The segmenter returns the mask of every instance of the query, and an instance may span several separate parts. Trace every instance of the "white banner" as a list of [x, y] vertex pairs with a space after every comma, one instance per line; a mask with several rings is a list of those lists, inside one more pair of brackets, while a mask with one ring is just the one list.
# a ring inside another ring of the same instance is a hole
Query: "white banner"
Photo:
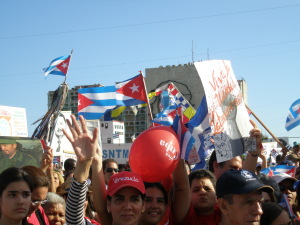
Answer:
[[28, 137], [28, 130], [27, 125], [26, 110], [25, 108], [21, 108], [5, 106], [0, 106], [0, 136], [7, 136], [24, 137]]
[[218, 162], [226, 161], [238, 155], [242, 155], [246, 149], [251, 150], [255, 150], [255, 143], [252, 141], [248, 142], [249, 132], [252, 128], [252, 126], [249, 121], [250, 119], [245, 106], [240, 88], [232, 70], [230, 61], [222, 60], [212, 60], [210, 61], [196, 62], [195, 65], [197, 71], [201, 79], [205, 92], [208, 108], [208, 112], [214, 140], [214, 144], [217, 155]]

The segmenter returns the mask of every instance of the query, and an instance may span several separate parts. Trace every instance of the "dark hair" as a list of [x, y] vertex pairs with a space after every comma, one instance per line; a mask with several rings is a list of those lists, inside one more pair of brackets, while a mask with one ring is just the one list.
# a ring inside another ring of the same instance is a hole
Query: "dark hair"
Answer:
[[260, 173], [258, 176], [259, 180], [264, 184], [272, 187], [274, 191], [273, 194], [269, 193], [268, 193], [270, 197], [270, 198], [273, 202], [277, 202], [278, 203], [281, 198], [281, 196], [282, 196], [278, 185], [275, 180], [272, 179], [268, 176], [266, 174]]
[[[32, 180], [30, 176], [27, 172], [20, 168], [14, 167], [10, 167], [3, 171], [2, 172], [0, 175], [0, 196], [2, 196], [3, 192], [7, 187], [10, 183], [14, 182], [18, 182], [23, 181], [27, 183], [31, 192], [34, 188], [34, 185]], [[30, 223], [27, 222], [27, 218], [25, 217], [22, 221], [22, 225], [26, 225]]]
[[104, 172], [106, 168], [106, 167], [108, 163], [116, 163], [116, 165], [118, 165], [117, 161], [114, 159], [108, 158], [110, 159], [106, 159], [102, 161], [102, 167]]
[[[217, 161], [216, 155], [216, 151], [214, 150], [213, 150], [210, 156], [209, 161], [209, 166], [208, 164], [209, 168], [209, 172], [210, 170], [213, 174], [214, 173], [214, 169], [213, 164], [216, 160]], [[219, 167], [223, 168], [225, 164], [226, 161], [222, 161], [224, 162], [220, 162], [218, 163]]]
[[28, 185], [31, 192], [33, 189], [33, 182], [31, 178], [27, 172], [22, 169], [15, 167], [10, 167], [2, 172], [0, 175], [0, 196], [1, 196], [3, 192], [10, 183], [14, 182], [25, 181]]
[[34, 166], [26, 166], [22, 168], [25, 171], [29, 174], [33, 181], [34, 187], [33, 185], [33, 189], [40, 187], [45, 187], [49, 188], [50, 184], [49, 178], [47, 176], [42, 170]]
[[271, 225], [278, 216], [284, 211], [285, 211], [278, 203], [272, 202], [264, 202], [263, 204], [262, 202], [262, 207], [263, 213], [261, 217], [260, 224], [261, 225]]
[[76, 164], [76, 160], [71, 158], [68, 158], [68, 159], [64, 161], [64, 168], [66, 174], [68, 171], [74, 171]]
[[[168, 195], [165, 189], [161, 183], [157, 182], [152, 183], [146, 182], [144, 182], [145, 188], [147, 191], [147, 188], [156, 188], [160, 190], [163, 194], [165, 203], [166, 206], [168, 202]], [[147, 197], [147, 194], [146, 195]]]
[[200, 169], [196, 170], [190, 173], [188, 177], [189, 177], [189, 183], [191, 187], [191, 185], [193, 180], [195, 179], [199, 179], [206, 178], [210, 180], [213, 185], [213, 186], [216, 190], [216, 179], [213, 173], [207, 170], [203, 169]]

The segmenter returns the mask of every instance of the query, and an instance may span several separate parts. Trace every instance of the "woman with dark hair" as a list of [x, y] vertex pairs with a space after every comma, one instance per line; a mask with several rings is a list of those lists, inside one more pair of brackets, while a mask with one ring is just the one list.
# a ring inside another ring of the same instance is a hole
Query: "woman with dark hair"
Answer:
[[32, 179], [33, 181], [33, 188], [31, 196], [31, 205], [30, 209], [28, 213], [28, 222], [34, 225], [49, 225], [49, 222], [41, 205], [47, 202], [47, 198], [46, 198], [50, 184], [50, 182], [48, 176], [40, 169], [36, 167], [32, 166], [26, 166], [22, 168], [22, 169], [28, 173]]
[[287, 212], [286, 211], [286, 210], [276, 203], [274, 202], [264, 202], [262, 205], [263, 214], [262, 214], [260, 222], [260, 225], [276, 225], [280, 224], [281, 225], [288, 225], [292, 224]]
[[159, 223], [161, 221], [165, 214], [167, 209], [168, 203], [168, 195], [162, 184], [158, 182], [156, 183], [152, 183], [144, 182], [146, 192], [145, 203], [145, 209], [142, 213], [139, 220], [139, 225], [155, 225]]
[[2, 172], [0, 175], [0, 206], [1, 212], [0, 225], [23, 225], [27, 224], [27, 219], [26, 217], [30, 207], [31, 203], [31, 192], [33, 188], [33, 184], [30, 177], [24, 170], [14, 167], [10, 167]]

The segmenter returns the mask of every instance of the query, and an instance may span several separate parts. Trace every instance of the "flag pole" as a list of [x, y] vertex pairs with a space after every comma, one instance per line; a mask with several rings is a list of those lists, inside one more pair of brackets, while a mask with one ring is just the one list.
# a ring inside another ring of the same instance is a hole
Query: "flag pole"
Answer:
[[[151, 121], [153, 120], [152, 111], [151, 109], [149, 100], [148, 96], [147, 92], [148, 94], [147, 90], [144, 77], [141, 70], [140, 72], [139, 70], [140, 74], [141, 75], [142, 75], [144, 85], [146, 94], [147, 101], [148, 113], [149, 118], [150, 116], [150, 121]], [[154, 126], [154, 123], [152, 123], [152, 126]]]
[[[72, 57], [73, 49], [71, 51], [69, 65], [68, 66], [70, 67]], [[67, 83], [66, 82], [67, 74], [66, 74], [63, 84]], [[69, 67], [68, 70], [69, 72]]]
[[266, 126], [258, 117], [249, 107], [245, 104], [246, 107], [251, 113], [255, 118], [267, 131], [274, 139], [283, 149], [287, 149], [286, 148], [276, 136], [269, 130]]

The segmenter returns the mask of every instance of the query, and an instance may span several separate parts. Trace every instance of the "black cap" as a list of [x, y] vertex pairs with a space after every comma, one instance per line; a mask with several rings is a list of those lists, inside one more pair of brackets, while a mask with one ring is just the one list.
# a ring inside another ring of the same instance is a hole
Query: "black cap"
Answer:
[[273, 193], [273, 188], [269, 186], [262, 184], [259, 180], [257, 176], [253, 173], [247, 170], [230, 170], [223, 173], [217, 181], [216, 188], [216, 190], [217, 198], [221, 198], [225, 195], [232, 194], [245, 194], [252, 193], [258, 190], [261, 190], [269, 193]]

